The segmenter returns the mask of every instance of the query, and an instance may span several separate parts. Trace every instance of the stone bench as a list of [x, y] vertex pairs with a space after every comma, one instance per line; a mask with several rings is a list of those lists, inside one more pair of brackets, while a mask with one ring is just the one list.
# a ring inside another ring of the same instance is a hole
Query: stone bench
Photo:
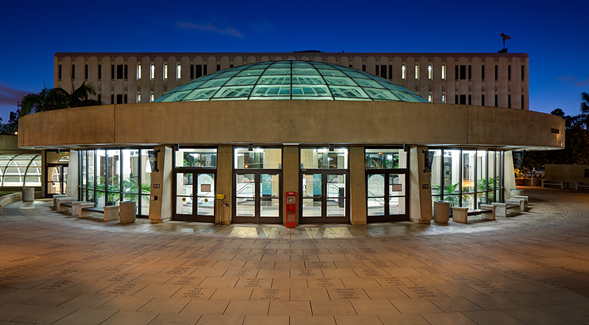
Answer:
[[104, 221], [108, 221], [119, 220], [119, 206], [114, 205], [116, 206], [105, 206], [102, 208], [90, 207], [82, 208], [79, 212], [79, 218], [83, 217], [90, 216], [94, 213], [99, 213], [104, 215]]
[[524, 198], [510, 198], [512, 199], [507, 199], [506, 198], [505, 203], [510, 204], [516, 204], [520, 205], [520, 212], [521, 212], [525, 211], [526, 207], [526, 202]]
[[481, 204], [479, 209], [471, 209], [460, 207], [452, 207], [453, 215], [453, 221], [461, 223], [468, 223], [468, 216], [478, 215], [482, 215], [486, 216], [486, 219], [491, 220], [495, 220], [495, 214], [496, 206], [487, 204]]
[[516, 196], [515, 196], [511, 199], [508, 200], [523, 200], [523, 204], [522, 211], [527, 211], [529, 208], [528, 204], [529, 200], [529, 198], [528, 196], [518, 195]]
[[85, 203], [85, 201], [77, 201], [70, 200], [66, 201], [60, 201], [58, 204], [58, 212], [62, 212], [63, 208], [69, 208], [72, 210], [74, 209], [74, 205], [78, 203]]
[[74, 201], [74, 199], [66, 196], [64, 197], [59, 197], [54, 199], [55, 203], [54, 205], [55, 205], [57, 211], [61, 211], [61, 204], [64, 203], [69, 203]]
[[78, 202], [72, 202], [71, 211], [72, 216], [76, 216], [81, 217], [81, 210], [84, 208], [89, 208], [94, 207], [95, 203], [94, 202], [90, 202], [80, 201]]
[[519, 202], [517, 203], [499, 203], [495, 202], [490, 204], [496, 206], [496, 210], [495, 215], [499, 217], [506, 217], [507, 213], [507, 210], [511, 209], [515, 209], [520, 213], [522, 212], [521, 208], [522, 206]]
[[578, 182], [575, 182], [575, 190], [585, 189], [589, 189], [589, 185], [587, 184], [582, 183]]
[[551, 182], [542, 180], [542, 187], [556, 187], [562, 189], [564, 188], [564, 182]]

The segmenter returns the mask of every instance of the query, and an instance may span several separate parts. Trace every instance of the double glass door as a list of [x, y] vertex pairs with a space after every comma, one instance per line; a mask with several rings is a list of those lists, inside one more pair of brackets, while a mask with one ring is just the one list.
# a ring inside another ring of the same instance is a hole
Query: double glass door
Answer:
[[382, 170], [374, 173], [367, 173], [367, 187], [367, 223], [378, 222], [399, 221], [408, 220], [406, 212], [407, 211], [406, 178], [405, 172], [387, 172]]
[[281, 193], [281, 172], [259, 171], [249, 171], [236, 171], [234, 175], [234, 196], [235, 200], [233, 221], [237, 223], [253, 223], [282, 224]]
[[65, 194], [67, 187], [67, 177], [68, 165], [61, 165], [53, 164], [51, 165], [47, 165], [46, 173], [47, 177], [46, 193], [48, 197], [55, 194]]
[[348, 191], [348, 176], [347, 171], [323, 170], [315, 171], [303, 171], [301, 177], [301, 212], [300, 223], [345, 223], [349, 222]]
[[175, 209], [174, 220], [202, 222], [209, 222], [213, 223], [215, 220], [215, 172], [209, 172], [185, 171], [175, 171]]

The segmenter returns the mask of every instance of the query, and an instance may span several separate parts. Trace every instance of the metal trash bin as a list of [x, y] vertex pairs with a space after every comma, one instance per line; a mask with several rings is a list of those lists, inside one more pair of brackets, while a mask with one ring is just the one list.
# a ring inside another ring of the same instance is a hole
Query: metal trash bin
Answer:
[[135, 222], [136, 218], [136, 202], [132, 201], [124, 201], [120, 202], [120, 208], [119, 219], [121, 223], [131, 223]]
[[450, 202], [444, 201], [435, 201], [434, 204], [434, 221], [437, 223], [448, 223], [449, 220]]

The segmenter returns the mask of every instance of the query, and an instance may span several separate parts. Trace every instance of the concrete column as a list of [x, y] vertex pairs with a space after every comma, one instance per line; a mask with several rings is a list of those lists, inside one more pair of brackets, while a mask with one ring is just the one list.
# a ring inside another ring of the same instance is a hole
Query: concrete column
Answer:
[[164, 78], [163, 74], [163, 70], [164, 60], [162, 56], [158, 56], [154, 58], [155, 71], [153, 85], [154, 100], [159, 98], [163, 93]]
[[159, 223], [170, 220], [172, 215], [172, 180], [173, 176], [172, 173], [173, 151], [171, 147], [163, 145], [154, 146], [154, 149], [157, 153], [157, 163], [158, 171], [152, 171], [151, 178], [151, 197], [157, 197], [157, 200], [153, 200], [150, 202], [149, 213], [149, 218], [152, 224]]
[[[293, 145], [283, 146], [283, 163], [282, 167], [283, 175], [283, 191], [282, 196], [284, 201], [286, 198], [286, 192], [297, 192], [296, 199], [298, 204], [301, 197], [300, 193], [298, 193], [299, 189], [299, 147]], [[283, 224], [285, 224], [286, 218], [286, 204], [283, 203]], [[301, 211], [297, 211], [297, 219], [300, 221]], [[297, 210], [300, 205], [297, 204]]]
[[178, 85], [182, 85], [190, 81], [191, 71], [190, 72], [191, 66], [190, 58], [187, 56], [182, 56], [180, 60], [181, 68], [181, 77], [179, 81], [178, 79]]
[[508, 87], [509, 83], [508, 78], [508, 58], [503, 56], [498, 58], [498, 87], [497, 85], [498, 91], [498, 107], [508, 108]]
[[[123, 95], [123, 104], [124, 102], [124, 96], [125, 90], [124, 83], [125, 85], [124, 74], [124, 69], [125, 61], [123, 57], [121, 56], [116, 56], [113, 63], [114, 67], [114, 74], [112, 77], [114, 80], [114, 92], [115, 96], [113, 104], [117, 104], [117, 95]], [[119, 64], [123, 66], [123, 78], [119, 79], [118, 76], [118, 68]]]
[[406, 57], [405, 63], [406, 69], [405, 89], [406, 88], [413, 92], [417, 92], [416, 90], [415, 83], [416, 85], [415, 66], [416, 64], [415, 57]]
[[350, 204], [351, 222], [352, 225], [366, 225], [367, 221], [366, 184], [364, 158], [364, 147], [351, 147], [349, 152], [350, 174], [350, 182], [349, 180], [350, 187], [349, 200]]
[[66, 195], [77, 200], [79, 196], [79, 167], [78, 150], [70, 150], [68, 169], [67, 182]]
[[101, 99], [103, 104], [113, 104], [111, 101], [111, 56], [103, 56], [99, 63], [101, 66]]
[[48, 176], [47, 178], [46, 157], [46, 151], [44, 150], [42, 151], [41, 152], [41, 197], [45, 197], [47, 192], [46, 187], [47, 189], [47, 182]]
[[[177, 62], [178, 64], [176, 57], [172, 56], [171, 56], [167, 58], [168, 71], [167, 80], [165, 84], [165, 88], [164, 93], [173, 89], [177, 87]], [[185, 71], [181, 71], [182, 74]]]
[[[419, 86], [419, 95], [425, 99], [428, 100], [429, 90], [429, 84], [430, 82], [428, 74], [429, 60], [427, 57], [420, 57], [419, 60], [419, 80], [418, 78]], [[433, 101], [433, 96], [432, 99]]]
[[485, 77], [484, 81], [485, 85], [485, 106], [495, 107], [496, 78], [495, 80], [495, 65], [496, 63], [494, 57], [485, 57]]
[[231, 224], [232, 220], [232, 213], [234, 201], [232, 196], [233, 192], [232, 190], [233, 180], [232, 155], [232, 145], [219, 145], [217, 152], [217, 167], [216, 194], [224, 194], [225, 196], [224, 203], [228, 205], [227, 207], [222, 207], [217, 210], [215, 220], [215, 224]]
[[425, 166], [425, 153], [427, 153], [428, 149], [427, 147], [412, 147], [410, 151], [409, 186], [410, 203], [409, 215], [411, 220], [415, 222], [429, 224], [433, 218], [432, 215], [431, 189], [430, 182], [431, 173], [427, 172], [424, 172]]
[[397, 56], [392, 59], [393, 71], [392, 81], [398, 85], [402, 85], [404, 80], [402, 80], [402, 58]]
[[127, 99], [127, 103], [136, 103], [137, 101], [137, 56], [130, 56], [127, 60], [128, 72], [128, 76], [126, 88]]
[[510, 60], [512, 61], [511, 68], [511, 78], [510, 82], [511, 86], [510, 92], [512, 96], [512, 103], [511, 107], [515, 109], [522, 109], [522, 105], [521, 96], [522, 95], [521, 86], [522, 81], [521, 68], [522, 65], [520, 57], [514, 57]]
[[219, 63], [220, 65], [220, 69], [222, 70], [229, 69], [230, 67], [230, 57], [228, 56], [222, 56]]
[[368, 56], [366, 59], [366, 72], [370, 74], [375, 75], [377, 74], [375, 69], [376, 61], [375, 57], [373, 56]]
[[[73, 75], [71, 70], [72, 62], [71, 57], [67, 56], [61, 58], [62, 66], [61, 87], [62, 88], [68, 91], [68, 92], [71, 91]], [[104, 73], [103, 76], [104, 78]], [[110, 91], [109, 94], [110, 96]]]
[[516, 189], [516, 186], [514, 170], [514, 165], [512, 151], [504, 151], [504, 162], [503, 160], [504, 167], [504, 197], [506, 199], [511, 197], [510, 190], [512, 189]]
[[472, 105], [481, 105], [482, 96], [482, 66], [481, 62], [482, 62], [480, 57], [473, 57], [471, 62], [472, 76], [471, 84], [472, 86]]
[[85, 80], [85, 60], [84, 56], [77, 56], [74, 61], [76, 68], [74, 79], [75, 79], [73, 89], [65, 89], [69, 92], [70, 92], [74, 89], [80, 87]]
[[150, 71], [151, 67], [151, 60], [149, 56], [141, 56], [141, 74], [140, 87], [141, 103], [145, 103], [149, 102], [151, 89]]
[[441, 57], [434, 57], [432, 61], [433, 74], [432, 87], [432, 95], [433, 103], [442, 103], [442, 88], [443, 90], [442, 83], [445, 81], [441, 79], [442, 67], [442, 61]]
[[455, 104], [456, 87], [455, 78], [455, 65], [456, 65], [454, 57], [446, 57], [445, 61], [446, 73], [446, 85], [445, 89], [446, 97], [446, 104]]
[[244, 65], [244, 63], [243, 56], [235, 56], [233, 60], [234, 62], [234, 67], [238, 67], [239, 66]]

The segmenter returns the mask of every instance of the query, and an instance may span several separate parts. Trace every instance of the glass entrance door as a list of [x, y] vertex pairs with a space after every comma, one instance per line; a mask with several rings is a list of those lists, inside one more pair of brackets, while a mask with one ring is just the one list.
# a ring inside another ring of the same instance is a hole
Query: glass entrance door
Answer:
[[68, 165], [48, 165], [46, 171], [47, 178], [46, 187], [46, 193], [48, 197], [55, 194], [65, 194], [67, 187], [67, 177]]
[[238, 223], [277, 224], [282, 224], [281, 194], [281, 184], [280, 179], [282, 175], [278, 172], [256, 171], [250, 171], [246, 172], [236, 172], [234, 179], [235, 200], [233, 222]]
[[207, 172], [198, 172], [176, 172], [175, 213], [174, 220], [202, 222], [215, 222], [215, 173]]
[[367, 173], [367, 222], [382, 222], [407, 220], [406, 207], [407, 207], [406, 184], [406, 174], [401, 172], [380, 172], [376, 173]]
[[348, 200], [347, 196], [348, 188], [347, 181], [348, 177], [347, 172], [343, 171], [320, 170], [318, 171], [306, 171], [302, 173], [301, 182], [301, 205], [300, 209], [301, 213], [300, 223], [345, 223], [349, 222], [348, 205]]

